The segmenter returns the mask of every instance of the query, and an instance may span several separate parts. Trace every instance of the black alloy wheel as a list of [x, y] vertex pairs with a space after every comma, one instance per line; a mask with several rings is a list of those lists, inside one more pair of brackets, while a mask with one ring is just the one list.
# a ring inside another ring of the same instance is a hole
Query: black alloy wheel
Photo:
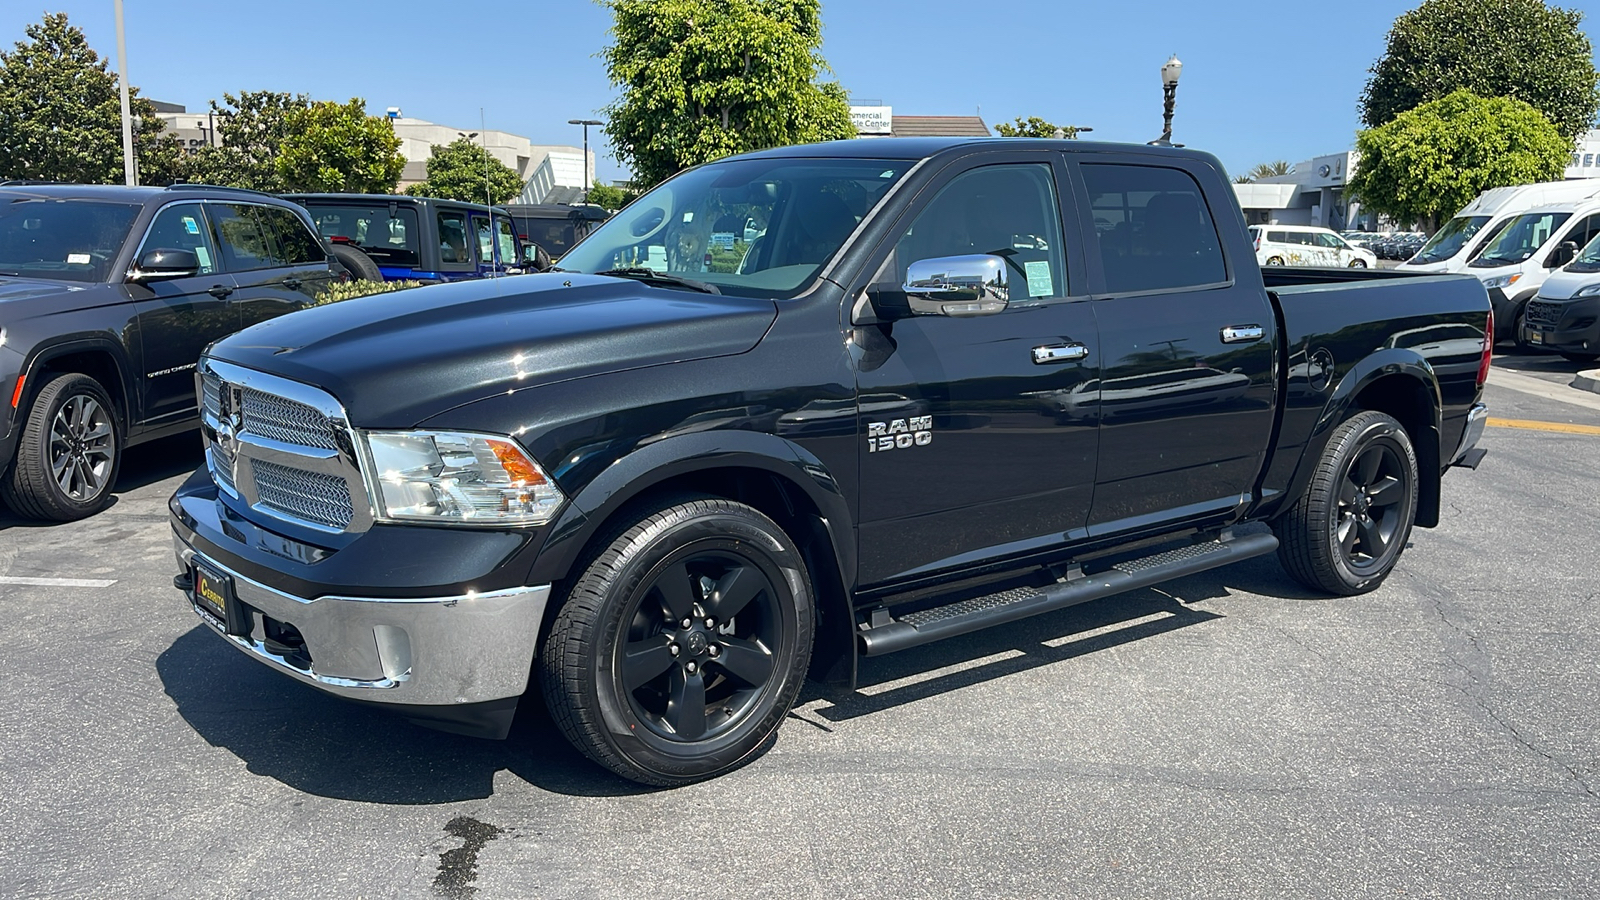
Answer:
[[97, 381], [85, 374], [69, 373], [53, 377], [35, 397], [26, 418], [12, 468], [0, 482], [0, 494], [11, 509], [30, 518], [59, 521], [78, 520], [101, 510], [110, 502], [121, 456], [120, 423], [107, 393]]
[[798, 694], [810, 656], [814, 617], [810, 582], [798, 550], [780, 527], [754, 508], [721, 498], [684, 499], [648, 511], [605, 542], [574, 583], [541, 651], [542, 688], [553, 717], [568, 739], [590, 758], [631, 780], [657, 786], [677, 786], [730, 771], [765, 753]]
[[1336, 428], [1303, 494], [1290, 509], [1271, 524], [1280, 539], [1279, 556], [1288, 573], [1306, 586], [1342, 596], [1374, 590], [1392, 570], [1407, 543], [1414, 522], [1419, 482], [1416, 455], [1406, 430], [1394, 418], [1376, 411], [1359, 411]]

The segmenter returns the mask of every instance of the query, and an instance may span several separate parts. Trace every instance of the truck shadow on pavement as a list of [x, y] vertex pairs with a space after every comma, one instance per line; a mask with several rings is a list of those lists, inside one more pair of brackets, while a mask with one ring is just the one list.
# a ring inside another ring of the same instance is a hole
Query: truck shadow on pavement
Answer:
[[[490, 741], [451, 735], [407, 723], [394, 714], [325, 695], [251, 662], [198, 623], [158, 656], [156, 670], [179, 715], [210, 744], [227, 750], [246, 763], [249, 771], [313, 795], [362, 802], [408, 805], [442, 804], [490, 797], [497, 773], [507, 771], [538, 788], [565, 795], [603, 797], [636, 795], [656, 790], [621, 780], [586, 759], [568, 744], [546, 713], [536, 690], [525, 697], [508, 741]], [[861, 693], [808, 682], [799, 703], [823, 700], [831, 704], [792, 716], [833, 732], [808, 715], [839, 723], [1031, 669], [1225, 618], [1193, 604], [1243, 591], [1284, 598], [1313, 598], [1298, 589], [1269, 557], [1126, 594], [861, 663]], [[949, 668], [955, 670], [906, 685], [876, 690], [901, 679]], [[987, 663], [971, 664], [1013, 650], [1022, 652]]]

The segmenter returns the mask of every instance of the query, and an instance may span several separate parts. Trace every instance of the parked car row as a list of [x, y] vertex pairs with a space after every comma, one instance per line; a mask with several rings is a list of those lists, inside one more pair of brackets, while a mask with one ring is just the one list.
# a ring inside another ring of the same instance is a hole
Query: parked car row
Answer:
[[183, 184], [165, 188], [31, 183], [0, 183], [0, 402], [0, 439], [0, 497], [14, 513], [58, 522], [88, 516], [108, 504], [125, 448], [197, 427], [194, 373], [201, 351], [210, 343], [245, 327], [318, 303], [332, 282], [344, 279], [454, 281], [549, 268], [550, 256], [523, 238], [524, 228], [505, 208], [410, 196], [313, 194], [280, 197], [239, 189]]

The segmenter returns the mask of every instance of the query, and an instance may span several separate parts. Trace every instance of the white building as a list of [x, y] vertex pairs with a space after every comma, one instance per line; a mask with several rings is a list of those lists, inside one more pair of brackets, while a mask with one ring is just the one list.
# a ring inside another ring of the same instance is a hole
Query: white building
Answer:
[[589, 151], [586, 166], [583, 148], [561, 145], [534, 145], [525, 137], [497, 130], [481, 132], [471, 129], [459, 129], [418, 119], [397, 116], [390, 118], [396, 133], [402, 140], [400, 151], [407, 161], [399, 186], [400, 190], [426, 179], [426, 165], [433, 147], [446, 145], [468, 134], [496, 159], [516, 171], [525, 184], [522, 194], [514, 203], [575, 203], [582, 196], [587, 168], [588, 184], [594, 185], [594, 153]]

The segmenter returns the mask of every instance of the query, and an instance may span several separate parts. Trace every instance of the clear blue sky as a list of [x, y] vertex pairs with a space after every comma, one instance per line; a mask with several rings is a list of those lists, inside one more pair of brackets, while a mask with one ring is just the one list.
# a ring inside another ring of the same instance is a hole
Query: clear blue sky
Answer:
[[[1174, 140], [1215, 153], [1233, 173], [1275, 158], [1292, 162], [1352, 147], [1358, 97], [1393, 19], [1418, 0], [1346, 0], [1330, 3], [1020, 0], [989, 4], [945, 0], [824, 0], [825, 55], [840, 82], [857, 98], [882, 100], [900, 114], [981, 114], [989, 126], [1022, 115], [1095, 128], [1095, 139], [1143, 142], [1159, 135], [1161, 123], [1160, 65], [1175, 51], [1186, 64], [1177, 98]], [[224, 0], [200, 4], [125, 0], [130, 80], [148, 97], [205, 109], [209, 99], [240, 90], [302, 91], [320, 99], [364, 98], [373, 112], [400, 105], [406, 115], [477, 131], [481, 105], [489, 127], [526, 135], [538, 143], [580, 143], [579, 131], [567, 119], [596, 117], [614, 95], [596, 53], [607, 43], [608, 13], [590, 0], [461, 0], [371, 3]], [[102, 55], [115, 59], [113, 0], [7, 0], [0, 16], [0, 45], [8, 50], [45, 11], [66, 11]], [[625, 177], [596, 129], [599, 180]], [[1600, 3], [1580, 0], [1591, 36], [1600, 26]]]

